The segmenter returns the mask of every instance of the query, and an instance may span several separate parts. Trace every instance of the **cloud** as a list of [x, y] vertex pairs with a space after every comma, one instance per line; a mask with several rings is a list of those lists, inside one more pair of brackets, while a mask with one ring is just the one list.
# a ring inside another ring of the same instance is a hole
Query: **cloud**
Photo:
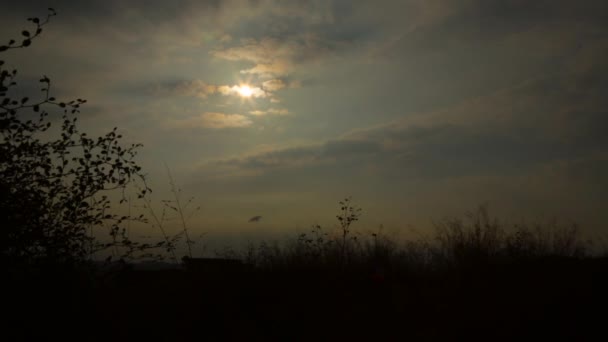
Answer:
[[219, 42], [222, 43], [228, 43], [232, 41], [233, 39], [233, 37], [229, 34], [224, 34], [219, 38]]
[[[226, 96], [243, 96], [241, 91], [243, 86], [239, 85], [218, 85], [208, 84], [201, 80], [183, 80], [181, 81], [172, 81], [154, 85], [151, 92], [156, 96], [189, 96], [193, 97], [206, 98], [210, 95], [219, 94]], [[259, 87], [249, 86], [250, 96], [257, 98], [264, 98], [269, 95], [268, 91]]]
[[203, 98], [206, 98], [218, 91], [218, 86], [208, 84], [201, 80], [183, 80], [179, 81], [167, 82], [163, 84], [158, 84], [154, 86], [153, 92], [155, 95], [166, 96], [171, 96], [175, 95], [180, 96], [191, 96]]
[[[385, 38], [373, 42], [374, 47], [373, 58], [389, 57], [401, 60], [406, 56], [424, 55], [442, 52], [452, 49], [463, 51], [476, 51], [480, 46], [484, 46], [484, 58], [491, 49], [502, 48], [502, 52], [511, 55], [529, 57], [534, 54], [543, 53], [551, 54], [556, 52], [556, 46], [570, 49], [582, 40], [593, 39], [594, 33], [605, 29], [605, 14], [608, 9], [608, 3], [600, 0], [592, 0], [574, 3], [567, 0], [549, 0], [530, 1], [508, 0], [471, 0], [463, 1], [434, 0], [430, 1], [409, 1], [405, 4], [389, 1], [379, 9], [375, 9], [371, 6], [362, 6], [357, 9], [368, 13], [370, 17], [378, 19], [367, 24], [377, 23], [379, 31], [384, 32]], [[399, 12], [398, 7], [410, 9]], [[405, 20], [401, 12], [407, 12]]]
[[205, 178], [218, 179], [231, 179], [247, 177], [261, 176], [274, 169], [284, 169], [304, 166], [319, 162], [317, 152], [318, 146], [299, 146], [290, 148], [274, 150], [241, 157], [217, 160], [203, 163], [199, 171]]
[[[547, 165], [588, 158], [608, 151], [608, 138], [602, 130], [608, 123], [603, 108], [608, 107], [608, 101], [603, 94], [607, 82], [594, 76], [598, 70], [591, 68], [531, 79], [507, 88], [434, 111], [415, 114], [383, 124], [351, 131], [338, 138], [320, 143], [286, 147], [208, 163], [203, 168], [208, 170], [217, 167], [225, 171], [221, 175], [228, 178], [229, 174], [255, 176], [270, 175], [279, 170], [291, 170], [293, 177], [301, 177], [313, 167], [319, 174], [341, 171], [352, 174], [372, 169], [378, 177], [412, 177], [416, 179], [454, 179], [464, 177], [508, 176]], [[280, 114], [280, 109], [250, 111], [252, 115]]]
[[[241, 96], [242, 86], [235, 85], [231, 86], [223, 85], [225, 86], [217, 86], [217, 91], [223, 95], [230, 95]], [[256, 98], [266, 98], [267, 94], [264, 90], [259, 87], [248, 87], [251, 94], [250, 96]]]
[[250, 111], [251, 116], [252, 115], [258, 116], [269, 115], [267, 114], [274, 115], [286, 115], [290, 114], [290, 111], [284, 108], [280, 109], [274, 108], [270, 108], [270, 109], [263, 111], [265, 110], [258, 110]]
[[268, 37], [257, 39], [245, 39], [241, 40], [240, 45], [224, 48], [218, 48], [210, 53], [216, 58], [231, 61], [245, 61], [254, 64], [252, 67], [239, 71], [243, 74], [251, 74], [263, 78], [272, 79], [286, 76], [293, 72], [297, 65], [303, 63], [318, 60], [322, 57], [327, 56], [337, 46], [334, 46], [336, 42], [332, 43], [325, 41], [315, 34], [303, 34], [280, 39]]
[[228, 114], [212, 112], [207, 112], [202, 115], [201, 119], [203, 127], [210, 128], [220, 129], [221, 128], [229, 128], [246, 127], [251, 125], [252, 121], [248, 118], [242, 115], [238, 114]]
[[270, 114], [279, 115], [285, 115], [290, 114], [290, 111], [286, 109], [278, 109], [272, 108], [268, 110], [269, 115]]
[[[371, 198], [385, 198], [396, 192], [408, 193], [410, 182], [427, 181], [420, 193], [433, 186], [440, 190], [429, 201], [441, 201], [446, 189], [459, 189], [452, 198], [481, 190], [476, 181], [491, 178], [516, 190], [518, 181], [507, 181], [537, 173], [537, 182], [538, 193], [575, 189], [568, 180], [583, 179], [605, 191], [606, 158], [594, 157], [608, 150], [607, 81], [606, 1], [523, 0], [385, 0], [381, 1], [317, 0], [204, 0], [127, 2], [116, 0], [79, 2], [59, 0], [54, 4], [60, 12], [30, 49], [10, 53], [19, 71], [56, 76], [58, 97], [82, 96], [104, 108], [90, 125], [96, 129], [118, 123], [135, 133], [134, 140], [162, 147], [150, 158], [165, 157], [179, 159], [178, 166], [191, 169], [193, 155], [207, 161], [196, 176], [256, 177], [247, 184], [260, 190], [247, 194], [252, 197], [277, 190], [293, 194], [291, 186], [314, 192], [331, 188], [336, 193], [372, 186]], [[1, 17], [0, 37], [12, 38], [25, 28], [22, 18], [43, 14], [45, 7], [23, 2], [7, 2]], [[255, 101], [233, 101], [240, 85], [234, 76], [254, 85]], [[188, 128], [197, 129], [188, 150], [176, 145]], [[247, 139], [237, 139], [221, 130], [232, 128], [248, 134]], [[269, 107], [285, 107], [301, 115], [283, 121], [274, 116], [290, 113], [287, 109]], [[545, 173], [564, 173], [553, 182], [543, 181]], [[236, 186], [232, 199], [243, 198], [243, 182]], [[180, 129], [159, 135], [158, 124]], [[273, 149], [252, 153], [258, 146], [273, 143]], [[304, 90], [286, 92], [300, 81], [304, 82]], [[140, 86], [153, 80], [168, 80], [156, 86]], [[452, 186], [461, 179], [471, 180], [465, 187]], [[264, 123], [264, 130], [243, 129]], [[527, 187], [520, 188], [521, 197], [528, 197]]]
[[203, 128], [214, 129], [237, 128], [247, 127], [252, 125], [252, 121], [244, 115], [236, 114], [228, 114], [216, 112], [206, 112], [198, 116], [189, 119], [171, 120], [169, 126], [183, 128]]
[[283, 80], [279, 79], [271, 79], [273, 80], [264, 81], [262, 84], [263, 89], [268, 90], [266, 91], [274, 92], [282, 89], [286, 87], [287, 85]]
[[384, 179], [399, 178], [408, 178], [412, 180], [435, 180], [456, 179], [464, 177], [509, 176], [545, 164], [568, 160], [579, 154], [573, 153], [567, 144], [546, 138], [540, 139], [531, 136], [529, 140], [523, 140], [518, 136], [494, 130], [480, 131], [478, 127], [471, 127], [443, 124], [435, 124], [427, 126], [393, 127], [389, 125], [370, 130], [363, 134], [354, 134], [319, 144], [303, 145], [284, 148], [206, 163], [200, 168], [203, 175], [227, 179], [245, 177], [272, 177], [277, 171], [298, 179], [308, 177], [312, 174], [331, 178], [340, 174], [354, 176], [372, 172], [368, 176]]
[[218, 160], [204, 163], [200, 170], [205, 175], [213, 178], [217, 177], [225, 179], [245, 177], [260, 176], [279, 170], [300, 170], [304, 168], [334, 165], [364, 156], [372, 156], [382, 151], [382, 147], [373, 141], [353, 140], [334, 140], [320, 144], [302, 145], [265, 151], [240, 157]]

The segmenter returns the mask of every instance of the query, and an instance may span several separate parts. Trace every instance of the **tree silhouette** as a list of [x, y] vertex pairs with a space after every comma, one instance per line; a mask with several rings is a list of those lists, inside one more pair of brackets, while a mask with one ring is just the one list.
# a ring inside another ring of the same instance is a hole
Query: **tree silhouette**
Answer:
[[[0, 253], [4, 262], [30, 262], [40, 260], [59, 262], [83, 261], [97, 251], [117, 246], [123, 246], [127, 257], [137, 251], [164, 246], [167, 241], [151, 245], [135, 243], [129, 239], [122, 225], [126, 220], [143, 219], [117, 215], [110, 212], [111, 206], [109, 191], [122, 191], [121, 203], [126, 200], [124, 195], [128, 185], [137, 180], [144, 184], [138, 191], [138, 196], [143, 196], [150, 190], [145, 184], [145, 176], [134, 160], [139, 144], [124, 147], [116, 128], [104, 135], [92, 139], [77, 128], [77, 121], [80, 108], [87, 100], [80, 99], [64, 102], [51, 97], [51, 80], [44, 75], [40, 80], [42, 94], [35, 100], [28, 97], [15, 98], [13, 94], [16, 83], [17, 71], [7, 69], [4, 61], [0, 60]], [[7, 45], [0, 45], [0, 54], [28, 47], [41, 33], [44, 27], [57, 13], [50, 7], [46, 18], [28, 18], [34, 26], [34, 31], [23, 30], [21, 42], [11, 39]], [[50, 126], [58, 123], [47, 118], [51, 109], [62, 111], [60, 127], [55, 127], [59, 132], [56, 138]], [[97, 230], [106, 226], [110, 238], [105, 243], [95, 238]]]

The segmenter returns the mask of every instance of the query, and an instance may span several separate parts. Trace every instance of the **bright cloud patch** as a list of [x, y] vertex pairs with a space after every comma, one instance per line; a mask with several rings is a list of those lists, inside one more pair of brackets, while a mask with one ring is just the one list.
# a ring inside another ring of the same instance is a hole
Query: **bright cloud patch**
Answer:
[[265, 90], [272, 92], [280, 90], [286, 87], [286, 83], [283, 80], [279, 79], [271, 79], [273, 80], [264, 81], [262, 85]]
[[207, 112], [191, 118], [174, 120], [170, 120], [166, 122], [166, 127], [171, 128], [185, 129], [198, 128], [213, 129], [236, 128], [248, 127], [248, 126], [252, 125], [252, 121], [248, 117], [238, 114], [228, 114], [216, 112]]
[[239, 96], [259, 98], [264, 98], [268, 95], [264, 90], [259, 87], [243, 86], [236, 85], [232, 86], [228, 86], [224, 85], [218, 87], [218, 92], [226, 96], [230, 95]]
[[268, 115], [286, 115], [290, 113], [289, 110], [285, 109], [280, 109], [272, 108], [264, 111], [262, 110], [255, 110], [250, 112], [251, 115], [259, 116]]
[[248, 118], [242, 115], [238, 114], [227, 114], [215, 112], [206, 112], [201, 117], [201, 123], [202, 127], [209, 128], [217, 129], [226, 128], [231, 128], [246, 127], [251, 125], [252, 121]]
[[174, 120], [169, 121], [168, 126], [175, 128], [202, 128], [213, 129], [236, 128], [248, 127], [248, 126], [252, 125], [252, 121], [246, 116], [238, 114], [228, 114], [216, 112], [206, 112], [198, 116], [186, 119]]

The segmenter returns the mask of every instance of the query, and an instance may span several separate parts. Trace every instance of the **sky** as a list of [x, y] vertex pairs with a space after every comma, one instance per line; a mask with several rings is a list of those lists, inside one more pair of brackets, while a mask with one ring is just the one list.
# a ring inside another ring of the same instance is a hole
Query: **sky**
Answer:
[[[200, 207], [189, 223], [193, 235], [214, 239], [260, 237], [268, 234], [293, 235], [317, 223], [333, 229], [339, 200], [350, 195], [364, 213], [355, 228], [363, 232], [376, 230], [381, 225], [395, 234], [422, 234], [444, 217], [459, 216], [485, 203], [492, 214], [508, 222], [556, 220], [567, 223], [576, 222], [594, 235], [608, 234], [604, 224], [608, 219], [608, 112], [608, 5], [607, 1], [517, 0], [329, 0], [67, 1], [1, 1], [0, 41], [17, 37], [31, 16], [43, 17], [50, 5], [59, 12], [29, 49], [5, 53], [7, 64], [20, 70], [20, 90], [27, 94], [42, 74], [52, 79], [56, 98], [87, 98], [81, 114], [82, 130], [99, 135], [118, 126], [127, 143], [142, 143], [139, 160], [154, 191], [152, 200], [158, 202], [171, 194], [166, 165], [183, 194]], [[249, 222], [252, 216], [263, 216], [259, 221]], [[143, 226], [142, 234], [154, 234]]]

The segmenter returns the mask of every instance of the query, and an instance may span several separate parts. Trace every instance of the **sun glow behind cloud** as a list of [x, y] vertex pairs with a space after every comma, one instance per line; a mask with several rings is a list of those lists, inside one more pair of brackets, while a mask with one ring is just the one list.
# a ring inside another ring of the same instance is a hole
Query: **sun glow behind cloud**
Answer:
[[246, 98], [266, 98], [269, 94], [265, 91], [259, 87], [254, 87], [249, 85], [241, 84], [243, 85], [225, 86], [221, 86], [217, 87], [217, 92], [223, 95], [235, 95]]
[[253, 90], [247, 85], [241, 85], [237, 90], [240, 95], [244, 97], [251, 97], [253, 94]]

